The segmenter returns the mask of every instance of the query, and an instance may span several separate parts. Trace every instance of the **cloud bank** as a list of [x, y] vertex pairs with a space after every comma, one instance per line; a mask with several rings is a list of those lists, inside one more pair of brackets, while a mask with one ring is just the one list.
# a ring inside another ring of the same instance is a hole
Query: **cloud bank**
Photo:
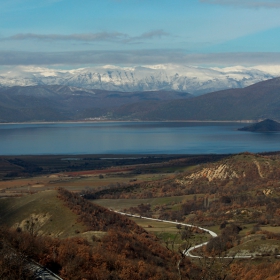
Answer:
[[101, 41], [120, 40], [125, 39], [128, 35], [116, 32], [110, 33], [104, 32], [100, 32], [100, 33], [78, 34], [63, 35], [57, 34], [46, 34], [48, 35], [40, 34], [28, 33], [22, 34], [18, 34], [8, 37], [1, 39], [4, 40], [31, 40], [50, 41], [86, 41], [84, 42], [91, 41]]
[[164, 36], [169, 36], [170, 34], [162, 30], [152, 30], [152, 31], [144, 33], [138, 36], [134, 37], [124, 33], [116, 32], [100, 32], [96, 33], [74, 34], [67, 35], [61, 34], [45, 34], [25, 33], [21, 33], [0, 39], [3, 41], [12, 40], [17, 40], [21, 41], [26, 40], [49, 41], [67, 41], [90, 42], [111, 41], [123, 43], [127, 43], [134, 42], [140, 40], [150, 40], [156, 38], [160, 38]]
[[83, 51], [61, 52], [26, 52], [0, 51], [0, 65], [85, 65], [104, 65], [108, 64], [125, 66], [134, 65], [160, 64], [169, 63], [191, 65], [214, 66], [219, 66], [240, 65], [249, 66], [262, 64], [263, 65], [280, 65], [280, 52], [274, 53], [223, 53], [201, 54], [186, 54], [182, 51], [156, 50], [137, 50], [133, 51]]

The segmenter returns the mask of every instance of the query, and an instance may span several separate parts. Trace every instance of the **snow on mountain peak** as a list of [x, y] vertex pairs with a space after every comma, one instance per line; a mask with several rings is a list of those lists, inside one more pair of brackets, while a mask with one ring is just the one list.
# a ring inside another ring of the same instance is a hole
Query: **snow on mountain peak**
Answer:
[[195, 94], [200, 94], [223, 89], [244, 87], [274, 77], [280, 76], [280, 66], [271, 66], [261, 65], [254, 67], [249, 67], [239, 66], [220, 68], [216, 67], [210, 68], [184, 65], [170, 64], [159, 64], [155, 65], [147, 65], [132, 67], [124, 67], [108, 65], [68, 70], [55, 69], [43, 67], [29, 66], [19, 66], [2, 70], [0, 72], [0, 86], [13, 86], [18, 85], [22, 86], [35, 85], [64, 85], [81, 88], [126, 91], [174, 90], [187, 92]]
[[280, 76], [280, 65], [259, 65], [254, 68], [264, 72], [268, 73], [274, 76]]

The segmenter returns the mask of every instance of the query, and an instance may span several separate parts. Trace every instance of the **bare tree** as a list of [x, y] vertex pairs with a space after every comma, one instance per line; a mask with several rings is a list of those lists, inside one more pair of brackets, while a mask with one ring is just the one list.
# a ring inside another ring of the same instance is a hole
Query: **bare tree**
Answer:
[[[193, 235], [190, 228], [188, 227], [179, 227], [179, 231], [173, 236], [164, 237], [164, 234], [162, 234], [162, 239], [164, 243], [166, 248], [174, 253], [176, 253], [179, 259], [177, 261], [176, 265], [178, 273], [178, 279], [181, 280], [183, 279], [182, 270], [182, 265], [183, 261], [187, 258], [185, 252], [192, 246], [190, 238]], [[184, 275], [184, 279], [191, 279], [189, 275]]]
[[33, 276], [33, 272], [28, 269], [27, 264], [28, 263], [25, 257], [21, 254], [12, 249], [12, 248], [8, 242], [2, 237], [0, 243], [0, 279], [5, 280], [17, 279], [20, 280], [35, 279]]

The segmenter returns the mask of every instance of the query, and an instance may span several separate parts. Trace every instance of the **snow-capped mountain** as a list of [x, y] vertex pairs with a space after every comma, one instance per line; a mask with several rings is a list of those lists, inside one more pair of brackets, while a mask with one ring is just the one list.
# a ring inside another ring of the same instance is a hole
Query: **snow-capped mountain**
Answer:
[[261, 81], [280, 76], [280, 66], [267, 66], [245, 67], [239, 66], [223, 68], [208, 68], [167, 64], [169, 65], [153, 65], [133, 67], [101, 66], [103, 67], [82, 68], [71, 70], [62, 70], [29, 66], [18, 66], [13, 68], [5, 69], [0, 71], [0, 86], [4, 87], [19, 86], [44, 85], [64, 85], [82, 88], [95, 89], [100, 89], [114, 91], [140, 91], [171, 90], [188, 92], [196, 95], [228, 88], [242, 88]]

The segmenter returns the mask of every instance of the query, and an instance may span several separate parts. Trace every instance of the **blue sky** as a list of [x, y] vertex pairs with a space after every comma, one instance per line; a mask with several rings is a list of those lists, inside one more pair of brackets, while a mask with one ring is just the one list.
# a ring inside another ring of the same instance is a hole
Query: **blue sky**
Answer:
[[280, 64], [280, 0], [101, 0], [8, 0], [0, 0], [0, 65], [57, 65], [72, 66], [114, 64], [121, 65], [136, 65], [166, 63], [179, 63], [195, 65], [229, 66], [233, 65]]

